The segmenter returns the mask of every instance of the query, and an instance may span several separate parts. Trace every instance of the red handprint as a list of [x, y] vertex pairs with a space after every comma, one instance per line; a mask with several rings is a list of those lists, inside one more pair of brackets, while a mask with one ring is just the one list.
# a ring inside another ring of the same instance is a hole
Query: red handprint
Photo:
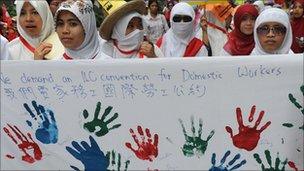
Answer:
[[158, 156], [158, 136], [156, 133], [154, 136], [154, 143], [153, 140], [152, 140], [150, 131], [147, 127], [145, 130], [145, 131], [148, 138], [146, 143], [146, 141], [143, 130], [141, 126], [138, 126], [137, 129], [140, 136], [142, 140], [142, 142], [139, 142], [138, 138], [135, 134], [133, 130], [134, 129], [130, 129], [130, 132], [134, 140], [138, 147], [137, 151], [133, 148], [129, 142], [125, 143], [126, 147], [132, 150], [136, 155], [139, 159], [143, 160], [147, 160], [151, 161]]
[[[289, 161], [288, 164], [293, 170], [294, 168], [294, 171], [299, 171], [299, 170], [293, 161]], [[303, 169], [302, 171], [304, 171]]]
[[[257, 128], [264, 115], [264, 111], [261, 111], [257, 120], [252, 128], [248, 126], [244, 126], [243, 122], [241, 109], [238, 107], [236, 110], [237, 121], [239, 125], [239, 133], [233, 136], [232, 130], [231, 127], [227, 126], [226, 127], [226, 131], [231, 134], [230, 135], [233, 141], [233, 144], [237, 147], [241, 149], [246, 149], [244, 150], [250, 151], [254, 149], [257, 145], [258, 141], [259, 141], [261, 132], [265, 130], [271, 123], [269, 120], [260, 130], [257, 130]], [[255, 112], [256, 108], [255, 104], [254, 106], [252, 106], [251, 110], [248, 120], [250, 122], [254, 121], [253, 120], [253, 116]]]
[[[38, 144], [34, 142], [30, 133], [27, 133], [27, 134], [28, 138], [23, 134], [19, 129], [18, 127], [14, 126], [13, 127], [9, 124], [7, 124], [10, 129], [14, 132], [17, 137], [21, 142], [19, 145], [16, 139], [12, 134], [7, 127], [2, 128], [5, 132], [12, 140], [24, 154], [23, 153], [22, 160], [29, 163], [34, 163], [34, 162], [42, 159], [42, 153]], [[27, 152], [33, 150], [33, 153], [34, 157]], [[7, 157], [13, 159], [14, 157], [10, 155], [7, 155]], [[29, 138], [31, 141], [28, 140], [28, 139]]]

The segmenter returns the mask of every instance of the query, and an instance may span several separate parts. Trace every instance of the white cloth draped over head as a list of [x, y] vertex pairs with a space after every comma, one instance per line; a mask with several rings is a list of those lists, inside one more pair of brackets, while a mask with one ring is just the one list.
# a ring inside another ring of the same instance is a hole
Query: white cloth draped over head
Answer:
[[141, 19], [142, 20], [143, 28], [147, 27], [141, 15], [137, 12], [131, 12], [126, 15], [118, 20], [113, 29], [113, 31], [111, 37], [117, 44], [118, 48], [123, 51], [129, 51], [129, 52], [133, 51], [133, 53], [122, 53], [115, 47], [114, 46], [112, 58], [137, 58], [139, 48], [144, 39], [144, 31], [142, 30], [137, 29], [127, 35], [125, 35], [127, 27], [132, 18], [137, 17]]
[[[185, 51], [188, 44], [196, 34], [195, 29], [195, 22], [194, 24], [195, 13], [193, 9], [189, 4], [184, 2], [180, 2], [173, 7], [171, 11], [170, 19], [171, 27], [163, 37], [161, 48], [162, 52], [164, 53], [165, 57], [181, 57], [183, 56]], [[186, 15], [191, 17], [193, 21], [189, 22], [174, 22], [172, 18], [176, 15]]]
[[97, 30], [96, 23], [95, 15], [93, 10], [93, 6], [92, 2], [87, 0], [85, 1], [76, 0], [78, 1], [69, 1], [63, 2], [57, 11], [55, 15], [55, 21], [57, 20], [60, 13], [60, 12], [64, 11], [68, 11], [75, 15], [81, 23], [84, 30], [85, 38], [81, 45], [76, 49], [74, 50], [66, 48], [65, 49], [65, 53], [70, 57], [74, 59], [93, 59], [100, 58], [99, 54], [101, 50], [100, 45], [102, 41], [100, 36], [99, 35]]
[[258, 0], [256, 1], [252, 4], [258, 7], [259, 14], [260, 13], [263, 11], [265, 6], [264, 7], [264, 2], [262, 0]]
[[255, 22], [254, 33], [254, 35], [255, 47], [251, 53], [251, 55], [266, 55], [271, 53], [269, 53], [265, 52], [260, 43], [257, 33], [257, 28], [263, 24], [267, 22], [276, 22], [281, 24], [286, 27], [286, 32], [285, 37], [282, 43], [281, 47], [271, 54], [283, 54], [293, 53], [290, 48], [291, 48], [292, 42], [292, 32], [290, 23], [289, 18], [287, 14], [284, 10], [276, 8], [268, 8], [270, 9], [265, 9], [257, 18]]
[[[50, 10], [48, 3], [44, 0], [31, 0], [27, 1], [23, 0], [17, 0], [19, 1], [14, 1], [16, 2], [17, 22], [17, 28], [19, 33], [31, 47], [36, 48], [40, 45], [41, 41], [42, 42], [54, 32], [54, 25], [53, 16]], [[38, 13], [42, 20], [42, 25], [40, 33], [38, 37], [32, 37], [25, 32], [22, 28], [19, 21], [21, 13], [21, 10], [25, 2], [29, 2], [35, 9]], [[19, 37], [15, 39], [8, 43], [9, 59], [18, 60], [34, 60], [34, 53], [22, 43]]]

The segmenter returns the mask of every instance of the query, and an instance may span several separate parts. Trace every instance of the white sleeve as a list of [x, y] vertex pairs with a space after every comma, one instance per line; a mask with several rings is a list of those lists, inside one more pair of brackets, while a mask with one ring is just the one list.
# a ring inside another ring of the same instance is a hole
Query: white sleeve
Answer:
[[228, 53], [225, 49], [222, 49], [220, 53], [220, 56], [232, 56], [232, 55]]
[[8, 60], [9, 58], [9, 53], [7, 43], [8, 45], [8, 40], [4, 37], [1, 35], [1, 43], [0, 41], [1, 47], [1, 55], [0, 60]]

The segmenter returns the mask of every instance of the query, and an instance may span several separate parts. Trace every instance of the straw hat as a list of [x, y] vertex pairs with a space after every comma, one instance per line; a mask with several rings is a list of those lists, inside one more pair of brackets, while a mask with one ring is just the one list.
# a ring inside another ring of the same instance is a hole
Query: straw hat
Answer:
[[216, 16], [218, 20], [222, 22], [225, 21], [225, 20], [228, 16], [232, 14], [233, 10], [233, 7], [228, 3], [221, 3], [223, 4], [218, 4], [214, 5], [212, 9], [211, 8], [211, 12], [212, 12], [214, 16]]
[[99, 31], [101, 37], [106, 40], [110, 40], [111, 38], [112, 31], [117, 21], [121, 18], [127, 14], [132, 11], [135, 11], [141, 14], [145, 14], [146, 12], [146, 5], [144, 1], [142, 0], [133, 0], [128, 2], [122, 1], [99, 0], [99, 2], [104, 10], [108, 15], [104, 20], [101, 25]]

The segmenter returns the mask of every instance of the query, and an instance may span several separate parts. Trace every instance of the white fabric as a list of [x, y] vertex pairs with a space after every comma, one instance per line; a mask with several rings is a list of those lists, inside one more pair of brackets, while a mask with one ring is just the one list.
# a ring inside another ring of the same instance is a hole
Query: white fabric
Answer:
[[[180, 2], [173, 7], [171, 11], [170, 21], [171, 25], [171, 28], [164, 34], [160, 48], [164, 54], [165, 57], [183, 57], [184, 54], [187, 46], [192, 39], [196, 36], [194, 19], [195, 17], [195, 13], [193, 9], [189, 4], [182, 2]], [[186, 15], [192, 17], [193, 20], [190, 22], [173, 22], [173, 17], [176, 15]], [[196, 56], [207, 56], [208, 54], [207, 49], [203, 46]]]
[[96, 26], [96, 22], [95, 15], [93, 9], [93, 5], [91, 1], [82, 1], [79, 0], [75, 1], [71, 1], [63, 2], [57, 11], [55, 15], [55, 20], [56, 22], [58, 16], [61, 11], [68, 11], [72, 13], [78, 18], [82, 25], [85, 33], [85, 38], [81, 45], [75, 50], [65, 48], [65, 51], [68, 56], [74, 59], [90, 59], [95, 58], [93, 59], [100, 58], [104, 58], [100, 55], [101, 51], [101, 48], [102, 40], [99, 35]]
[[255, 22], [254, 32], [254, 36], [255, 46], [252, 52], [251, 51], [251, 55], [266, 55], [271, 53], [269, 53], [265, 52], [263, 48], [262, 48], [258, 38], [257, 32], [257, 28], [261, 25], [267, 22], [277, 22], [285, 26], [287, 30], [286, 29], [286, 34], [282, 44], [280, 48], [271, 54], [283, 54], [293, 53], [290, 48], [291, 48], [292, 40], [292, 32], [291, 27], [287, 13], [281, 9], [275, 8], [270, 8], [265, 10], [258, 16], [258, 17]]
[[[53, 16], [50, 10], [48, 3], [44, 0], [40, 0], [38, 1], [34, 0], [30, 0], [28, 1], [37, 11], [42, 19], [43, 23], [41, 32], [39, 37], [32, 37], [27, 34], [21, 27], [19, 19], [21, 11], [22, 8], [25, 1], [23, 0], [19, 0], [21, 1], [16, 1], [17, 23], [17, 28], [19, 33], [29, 44], [35, 48], [39, 46], [39, 44], [43, 41], [54, 32], [54, 25]], [[33, 60], [35, 55], [31, 52], [21, 43], [19, 38], [12, 40], [9, 44], [8, 44], [10, 56], [11, 59], [18, 60]]]
[[1, 55], [0, 60], [7, 60], [9, 57], [8, 48], [7, 43], [8, 45], [8, 40], [4, 37], [1, 35], [0, 34], [1, 38], [1, 42], [0, 40], [1, 48]]
[[152, 43], [156, 43], [157, 39], [163, 35], [169, 28], [166, 20], [164, 15], [162, 14], [157, 14], [157, 16], [155, 18], [151, 16], [150, 12], [148, 15], [143, 18], [145, 19], [147, 26], [147, 35], [149, 39]]
[[[227, 35], [225, 34], [221, 31], [210, 26], [208, 26], [207, 29], [208, 36], [210, 47], [211, 45], [212, 52], [212, 56], [220, 56], [222, 50], [224, 46], [228, 39]], [[210, 12], [208, 12], [206, 13], [208, 21], [220, 27], [225, 28], [225, 22], [221, 22]]]
[[125, 35], [128, 24], [131, 20], [132, 18], [137, 17], [142, 19], [143, 27], [145, 28], [144, 20], [140, 14], [136, 12], [132, 12], [119, 19], [113, 28], [113, 32], [111, 38], [117, 41], [117, 45], [121, 50], [126, 51], [131, 51], [135, 50], [135, 52], [130, 54], [126, 54], [122, 53], [115, 47], [114, 48], [112, 57], [115, 58], [137, 58], [138, 56], [138, 51], [140, 47], [140, 44], [143, 42], [144, 38], [144, 31], [142, 30], [137, 29], [127, 35]]
[[253, 5], [257, 6], [259, 11], [260, 14], [264, 9], [265, 5], [264, 7], [264, 2], [262, 0], [258, 0], [254, 2]]

